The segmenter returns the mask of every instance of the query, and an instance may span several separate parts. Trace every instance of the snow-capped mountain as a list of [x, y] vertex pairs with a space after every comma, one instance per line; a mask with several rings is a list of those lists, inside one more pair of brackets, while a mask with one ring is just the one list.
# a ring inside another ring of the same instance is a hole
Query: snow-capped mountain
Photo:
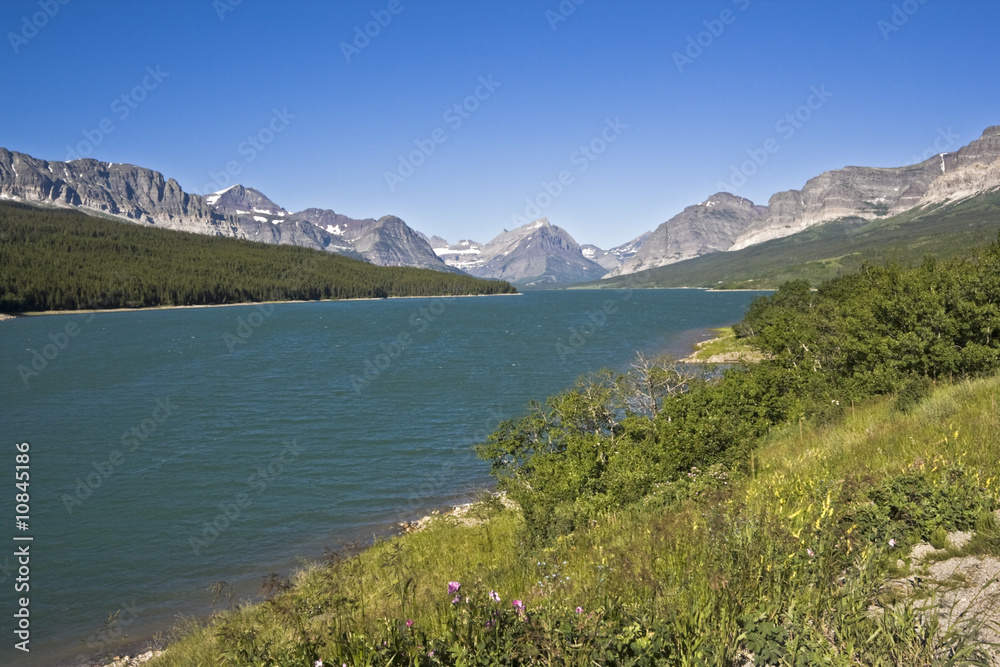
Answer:
[[471, 241], [463, 241], [451, 246], [436, 236], [441, 245], [435, 244], [435, 252], [451, 265], [475, 276], [502, 279], [523, 287], [540, 287], [599, 279], [607, 270], [599, 264], [585, 257], [580, 245], [565, 230], [553, 225], [544, 217], [510, 231], [505, 231], [484, 245]]

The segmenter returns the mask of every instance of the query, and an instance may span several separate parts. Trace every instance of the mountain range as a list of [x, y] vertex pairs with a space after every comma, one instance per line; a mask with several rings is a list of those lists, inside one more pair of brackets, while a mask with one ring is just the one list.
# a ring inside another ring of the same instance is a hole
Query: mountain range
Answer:
[[634, 274], [716, 253], [732, 252], [799, 233], [820, 225], [848, 220], [865, 223], [948, 202], [956, 202], [1000, 187], [1000, 125], [987, 128], [980, 138], [957, 151], [936, 155], [918, 164], [895, 168], [849, 167], [825, 172], [807, 181], [802, 189], [776, 193], [765, 206], [724, 191], [688, 207], [653, 230], [608, 251], [589, 244], [580, 245], [567, 231], [542, 218], [496, 236], [485, 244], [467, 238], [454, 244], [436, 236], [428, 238], [395, 216], [355, 219], [328, 209], [311, 208], [296, 212], [287, 211], [259, 191], [238, 184], [207, 196], [186, 193], [176, 181], [144, 167], [85, 159], [51, 163], [0, 147], [0, 198], [81, 209], [87, 212], [133, 223], [276, 244], [298, 245], [338, 253], [386, 266], [412, 266], [507, 280], [521, 287], [545, 287]]
[[736, 251], [768, 241], [789, 236], [819, 225], [845, 219], [865, 222], [900, 214], [915, 208], [959, 200], [1000, 187], [1000, 125], [985, 129], [980, 138], [955, 152], [938, 154], [918, 164], [896, 168], [850, 167], [826, 172], [807, 181], [803, 189], [780, 192], [771, 197], [767, 206], [757, 205], [746, 199], [727, 193], [716, 193], [705, 201], [687, 208], [655, 229], [632, 258], [607, 274], [607, 278], [635, 273], [721, 251]]

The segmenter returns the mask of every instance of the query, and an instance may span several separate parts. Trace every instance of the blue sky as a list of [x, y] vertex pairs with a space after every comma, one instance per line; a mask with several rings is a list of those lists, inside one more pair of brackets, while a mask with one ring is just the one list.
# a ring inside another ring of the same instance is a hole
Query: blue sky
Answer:
[[723, 188], [764, 204], [774, 192], [798, 187], [822, 171], [850, 165], [898, 166], [941, 150], [955, 150], [1000, 121], [1000, 38], [1000, 3], [995, 0], [678, 1], [544, 0], [537, 1], [407, 0], [284, 2], [257, 0], [191, 0], [149, 3], [78, 0], [5, 0], [0, 6], [0, 78], [0, 146], [52, 161], [77, 155], [150, 167], [176, 179], [186, 191], [204, 194], [236, 182], [257, 188], [290, 211], [320, 206], [357, 218], [396, 214], [427, 235], [485, 240], [541, 214], [582, 242], [608, 247], [625, 242]]

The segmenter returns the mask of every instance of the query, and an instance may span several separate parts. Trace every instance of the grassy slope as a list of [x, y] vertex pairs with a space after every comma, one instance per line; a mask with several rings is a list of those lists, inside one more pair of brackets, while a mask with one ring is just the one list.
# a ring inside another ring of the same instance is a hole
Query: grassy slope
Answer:
[[[445, 591], [449, 580], [462, 582], [462, 594], [474, 597], [470, 608], [510, 614], [510, 600], [523, 599], [528, 611], [526, 641], [537, 641], [540, 648], [558, 646], [559, 628], [604, 640], [614, 648], [665, 636], [680, 655], [706, 654], [710, 662], [733, 660], [748, 641], [790, 630], [783, 651], [799, 640], [827, 646], [833, 664], [925, 664], [942, 640], [928, 639], [905, 612], [867, 614], [905, 545], [890, 548], [886, 535], [870, 540], [843, 530], [848, 488], [854, 493], [907, 471], [960, 463], [996, 497], [1000, 460], [1000, 417], [995, 398], [1000, 389], [1000, 377], [939, 388], [907, 415], [893, 411], [887, 398], [861, 407], [843, 406], [840, 421], [827, 427], [790, 426], [773, 433], [758, 451], [752, 477], [726, 481], [700, 471], [680, 488], [665, 488], [643, 508], [620, 511], [540, 552], [528, 552], [518, 540], [519, 517], [512, 511], [493, 510], [492, 520], [476, 527], [459, 527], [440, 519], [423, 532], [382, 542], [355, 558], [329, 566], [314, 566], [297, 575], [295, 588], [272, 602], [219, 615], [211, 627], [188, 626], [188, 633], [152, 666], [214, 664], [222, 652], [219, 635], [253, 637], [258, 646], [269, 641], [276, 655], [292, 656], [302, 637], [319, 637], [312, 650], [328, 664], [366, 664], [376, 658], [360, 653], [345, 657], [323, 639], [344, 631], [364, 647], [419, 634], [421, 645], [456, 628], [457, 613]], [[846, 546], [857, 566], [847, 569], [843, 586], [829, 587], [823, 581], [839, 579], [840, 565], [830, 571], [827, 555]], [[586, 643], [582, 654], [563, 653], [561, 658], [600, 661], [608, 656]], [[494, 589], [503, 599], [498, 605], [485, 598]], [[741, 625], [737, 621], [748, 613], [758, 620]], [[655, 623], [670, 618], [670, 632]], [[413, 630], [403, 626], [404, 619], [413, 619]], [[841, 538], [831, 545], [837, 525]], [[664, 503], [670, 495], [683, 500]]]
[[733, 252], [721, 252], [634, 274], [586, 284], [593, 287], [736, 287], [773, 288], [788, 280], [803, 278], [815, 284], [832, 277], [854, 272], [864, 263], [883, 263], [889, 259], [912, 264], [928, 254], [941, 258], [962, 254], [971, 247], [995, 240], [1000, 226], [1000, 192], [994, 191], [956, 204], [906, 213], [889, 218], [867, 222], [857, 219], [832, 222], [792, 235]]

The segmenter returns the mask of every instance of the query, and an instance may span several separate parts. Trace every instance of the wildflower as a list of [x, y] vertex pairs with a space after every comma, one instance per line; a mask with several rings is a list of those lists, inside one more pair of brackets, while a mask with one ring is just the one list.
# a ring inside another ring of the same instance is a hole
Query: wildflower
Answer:
[[890, 539], [888, 543], [890, 547], [895, 547], [896, 545], [896, 541], [893, 537], [893, 539]]
[[454, 605], [460, 602], [460, 598], [459, 596], [455, 596], [452, 601], [453, 606]]
[[815, 554], [811, 548], [807, 548], [807, 553], [810, 558], [814, 556]]
[[452, 595], [456, 593], [461, 587], [461, 583], [453, 581], [448, 583], [448, 594]]
[[514, 600], [512, 604], [514, 608], [518, 610], [519, 613], [523, 613], [525, 604], [520, 600]]
[[321, 659], [317, 659], [314, 663], [314, 667], [323, 667], [323, 662]]
[[583, 613], [584, 610], [583, 609], [581, 606], [577, 606], [575, 611], [578, 615], [579, 614]]
[[490, 599], [494, 601], [495, 602], [500, 602], [501, 600], [500, 596], [499, 595], [495, 590], [491, 590], [489, 594]]
[[406, 622], [406, 626], [410, 629], [413, 625], [413, 621], [412, 619], [408, 619]]

